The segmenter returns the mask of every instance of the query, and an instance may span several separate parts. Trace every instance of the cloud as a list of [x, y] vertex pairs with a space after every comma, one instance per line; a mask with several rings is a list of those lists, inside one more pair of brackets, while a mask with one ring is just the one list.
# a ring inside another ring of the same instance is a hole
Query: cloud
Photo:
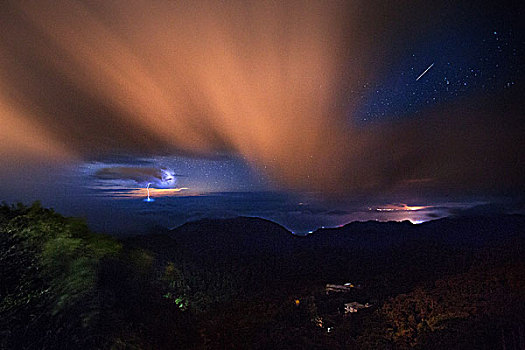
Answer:
[[325, 213], [327, 214], [324, 215], [338, 216], [347, 215], [351, 214], [351, 212], [346, 210], [341, 210], [335, 209], [337, 210], [331, 210]]
[[172, 171], [163, 168], [143, 167], [134, 167], [119, 166], [115, 167], [104, 167], [97, 170], [93, 175], [96, 178], [103, 181], [106, 185], [110, 186], [113, 180], [120, 183], [125, 182], [132, 182], [136, 185], [145, 186], [149, 183], [156, 187], [165, 188], [173, 187], [177, 181], [177, 177], [182, 176], [174, 174]]
[[494, 202], [477, 205], [471, 207], [465, 208], [456, 208], [449, 210], [450, 214], [454, 216], [484, 216], [491, 215], [518, 214], [525, 214], [525, 204], [523, 200], [519, 201], [508, 200], [504, 201]]
[[[521, 101], [512, 95], [502, 103], [463, 101], [429, 112], [424, 118], [362, 127], [352, 124], [351, 117], [361, 104], [351, 89], [364, 81], [371, 82], [399, 53], [399, 40], [413, 40], [418, 33], [431, 29], [440, 18], [451, 13], [446, 4], [435, 3], [430, 7], [373, 1], [287, 2], [235, 1], [228, 2], [206, 1], [120, 1], [105, 2], [43, 0], [4, 3], [0, 9], [3, 34], [0, 39], [0, 110], [0, 123], [9, 127], [0, 129], [0, 155], [9, 155], [0, 172], [20, 163], [20, 154], [28, 154], [28, 159], [89, 160], [120, 154], [139, 156], [176, 154], [208, 157], [218, 154], [240, 154], [253, 166], [267, 173], [284, 189], [358, 195], [411, 191], [417, 194], [434, 190], [469, 193], [479, 191], [513, 191], [524, 188], [525, 171], [522, 166], [524, 126]], [[132, 180], [158, 176], [154, 171], [114, 169], [99, 174], [108, 178], [121, 176]], [[411, 179], [433, 179], [429, 181], [415, 181]]]
[[116, 167], [110, 167], [108, 168], [103, 168], [98, 170], [95, 174], [96, 178], [107, 180], [117, 179], [128, 180], [132, 180], [138, 182], [142, 182], [154, 180], [162, 180], [162, 174], [160, 169], [152, 168]]

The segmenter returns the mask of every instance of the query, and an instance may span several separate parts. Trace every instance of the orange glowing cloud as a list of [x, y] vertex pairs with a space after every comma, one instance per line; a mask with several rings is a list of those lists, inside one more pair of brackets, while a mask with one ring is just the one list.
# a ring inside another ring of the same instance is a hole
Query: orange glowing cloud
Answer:
[[[383, 62], [390, 43], [388, 36], [410, 28], [410, 32], [418, 32], [417, 28], [401, 23], [389, 17], [394, 5], [363, 1], [220, 1], [122, 0], [110, 1], [30, 0], [4, 3], [0, 9], [2, 32], [0, 39], [0, 151], [22, 148], [35, 155], [44, 154], [57, 159], [72, 157], [91, 159], [111, 154], [207, 156], [226, 153], [240, 155], [252, 165], [266, 172], [283, 188], [311, 191], [368, 193], [390, 188], [408, 179], [436, 178], [436, 183], [490, 184], [503, 176], [521, 185], [522, 173], [495, 170], [490, 173], [480, 171], [489, 162], [506, 164], [490, 169], [505, 169], [517, 161], [512, 147], [494, 148], [504, 138], [509, 145], [522, 139], [522, 129], [502, 122], [497, 128], [507, 128], [494, 133], [492, 114], [463, 116], [453, 110], [437, 113], [421, 122], [410, 122], [360, 129], [348, 121], [361, 102], [352, 88], [374, 80], [375, 72], [389, 64]], [[427, 21], [420, 18], [422, 12], [431, 22], [435, 16], [426, 8], [415, 14], [411, 4], [401, 12], [424, 26]], [[10, 164], [19, 161], [11, 157]]]
[[[105, 195], [117, 198], [121, 197], [124, 198], [148, 198], [148, 188], [134, 188], [127, 190], [122, 191], [106, 192]], [[167, 197], [179, 195], [180, 193], [190, 189], [185, 187], [179, 188], [172, 188], [160, 189], [149, 187], [149, 197]]]
[[[0, 49], [5, 49], [5, 55], [0, 62], [6, 80], [12, 80], [7, 93], [16, 96], [14, 103], [31, 107], [27, 118], [38, 128], [49, 130], [52, 139], [60, 140], [86, 158], [117, 152], [144, 154], [180, 154], [207, 155], [222, 152], [241, 154], [252, 165], [263, 169], [285, 187], [334, 189], [339, 186], [347, 171], [347, 158], [356, 159], [360, 148], [359, 137], [352, 132], [344, 118], [346, 107], [339, 103], [347, 75], [362, 76], [359, 63], [364, 56], [353, 55], [354, 68], [348, 68], [348, 48], [359, 25], [355, 4], [340, 1], [315, 3], [299, 0], [282, 2], [234, 1], [229, 2], [201, 1], [197, 5], [192, 1], [121, 1], [103, 2], [42, 0], [11, 4], [2, 18], [7, 35], [0, 41]], [[356, 52], [366, 52], [367, 41], [352, 44]], [[363, 181], [370, 178], [364, 169], [353, 173]], [[24, 127], [16, 127], [16, 133], [24, 133]]]
[[406, 204], [401, 203], [399, 204], [389, 204], [385, 206], [378, 208], [376, 208], [376, 211], [417, 211], [433, 207], [431, 206], [410, 206]]
[[65, 145], [50, 136], [46, 129], [43, 129], [30, 122], [23, 110], [4, 99], [1, 93], [2, 88], [0, 85], [0, 156], [2, 162], [9, 163], [11, 167], [21, 163], [23, 159], [29, 158], [34, 160], [39, 159], [42, 161], [62, 161], [74, 159], [74, 156], [70, 150], [66, 149]]

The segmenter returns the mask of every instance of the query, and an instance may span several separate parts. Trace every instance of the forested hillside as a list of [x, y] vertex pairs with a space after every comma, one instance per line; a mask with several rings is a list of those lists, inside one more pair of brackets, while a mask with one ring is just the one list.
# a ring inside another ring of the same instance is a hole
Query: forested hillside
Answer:
[[[2, 349], [64, 349], [68, 348], [137, 349], [276, 349], [348, 349], [397, 349], [414, 348], [447, 349], [525, 349], [525, 307], [524, 218], [519, 216], [446, 219], [422, 225], [403, 223], [360, 223], [334, 230], [320, 230], [309, 237], [296, 237], [277, 224], [257, 218], [243, 218], [189, 223], [175, 230], [119, 239], [91, 232], [82, 220], [64, 217], [35, 203], [31, 207], [0, 205], [0, 345]], [[346, 285], [341, 292], [328, 292], [326, 284]], [[348, 312], [347, 303], [364, 306], [356, 312]]]

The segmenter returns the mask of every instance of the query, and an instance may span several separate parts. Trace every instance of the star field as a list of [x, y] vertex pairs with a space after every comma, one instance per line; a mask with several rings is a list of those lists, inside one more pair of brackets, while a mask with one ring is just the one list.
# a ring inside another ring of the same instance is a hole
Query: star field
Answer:
[[[485, 30], [480, 35], [457, 37], [462, 35], [456, 32], [438, 35], [433, 42], [423, 42], [407, 48], [407, 55], [401, 59], [398, 65], [387, 70], [386, 74], [373, 82], [364, 82], [357, 88], [351, 90], [351, 94], [358, 94], [361, 107], [356, 114], [359, 122], [375, 122], [387, 119], [394, 120], [401, 118], [421, 116], [430, 109], [443, 104], [452, 103], [462, 99], [485, 97], [486, 98], [504, 93], [510, 89], [514, 89], [520, 84], [523, 71], [523, 62], [518, 58], [523, 56], [524, 40], [511, 30]], [[416, 82], [416, 78], [432, 63], [435, 65]]]

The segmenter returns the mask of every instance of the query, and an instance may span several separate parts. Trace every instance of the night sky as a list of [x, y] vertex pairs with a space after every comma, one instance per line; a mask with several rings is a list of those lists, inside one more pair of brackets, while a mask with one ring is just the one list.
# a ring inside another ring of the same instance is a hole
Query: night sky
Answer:
[[450, 215], [523, 213], [525, 181], [524, 151], [525, 117], [523, 80], [525, 49], [524, 13], [520, 2], [394, 1], [124, 1], [38, 1], [3, 1], [0, 10], [0, 200], [10, 202], [39, 200], [67, 215], [85, 216], [92, 228], [102, 231], [126, 233], [145, 232], [158, 226], [170, 227], [204, 217], [258, 216], [271, 219], [302, 235], [321, 226], [336, 226], [355, 220], [410, 220], [416, 223]]

